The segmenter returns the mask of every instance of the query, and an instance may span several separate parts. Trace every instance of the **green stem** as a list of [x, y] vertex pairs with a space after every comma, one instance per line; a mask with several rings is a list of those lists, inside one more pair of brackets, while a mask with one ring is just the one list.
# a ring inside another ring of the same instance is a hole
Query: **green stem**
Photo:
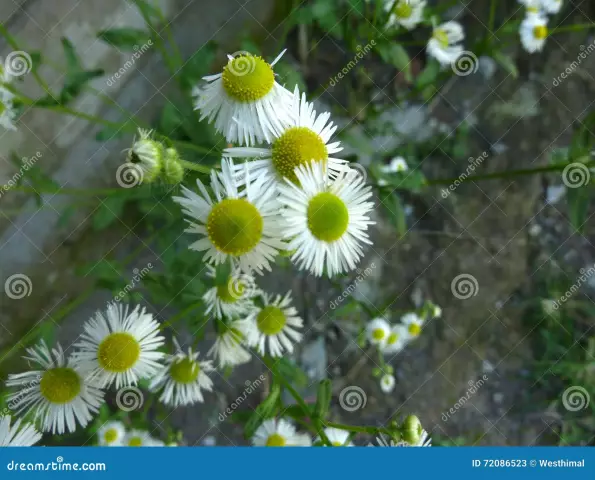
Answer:
[[595, 23], [590, 23], [588, 24], [579, 24], [556, 27], [550, 30], [550, 35], [567, 32], [575, 32], [584, 30], [592, 28], [595, 28]]
[[327, 427], [335, 428], [348, 431], [355, 433], [364, 433], [372, 435], [376, 435], [382, 433], [388, 435], [392, 437], [393, 432], [383, 427], [375, 427], [355, 426], [338, 423], [332, 422], [324, 422]]
[[192, 304], [180, 312], [170, 318], [160, 326], [160, 330], [164, 330], [180, 319], [184, 317], [189, 313], [199, 307], [204, 303], [201, 301], [199, 301]]
[[491, 41], [493, 34], [495, 22], [495, 16], [497, 4], [497, 0], [491, 0], [490, 6], [490, 10], [488, 24], [488, 30], [490, 35], [488, 43], [491, 43]]
[[179, 161], [182, 166], [186, 169], [208, 174], [211, 172], [211, 168], [191, 162], [180, 159]]

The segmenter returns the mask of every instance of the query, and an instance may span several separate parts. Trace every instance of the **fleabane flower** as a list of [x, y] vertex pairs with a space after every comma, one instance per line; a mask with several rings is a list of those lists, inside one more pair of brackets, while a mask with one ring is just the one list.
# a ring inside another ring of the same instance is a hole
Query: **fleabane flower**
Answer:
[[406, 344], [408, 339], [410, 335], [408, 331], [406, 326], [399, 324], [390, 327], [390, 332], [386, 338], [386, 342], [383, 344], [381, 344], [381, 349], [382, 353], [387, 354], [395, 354], [402, 350]]
[[234, 320], [227, 323], [219, 322], [218, 326], [220, 329], [214, 344], [208, 352], [207, 356], [213, 356], [217, 362], [219, 368], [233, 367], [239, 365], [247, 363], [251, 360], [251, 353], [244, 348], [242, 344], [245, 339], [245, 333], [246, 321]]
[[174, 339], [175, 354], [167, 356], [164, 362], [164, 366], [153, 376], [149, 389], [154, 392], [161, 391], [159, 400], [166, 405], [174, 407], [190, 405], [204, 402], [202, 391], [212, 392], [213, 381], [208, 376], [215, 370], [210, 360], [199, 360], [199, 353], [188, 348], [187, 352], [183, 352], [178, 342]]
[[116, 421], [109, 421], [104, 424], [97, 432], [99, 446], [108, 446], [113, 447], [118, 446], [122, 446], [126, 435], [126, 431], [125, 427], [122, 422]]
[[448, 21], [438, 26], [434, 27], [432, 36], [427, 45], [427, 51], [429, 55], [433, 57], [442, 65], [449, 65], [456, 61], [464, 51], [460, 43], [464, 38], [464, 33], [463, 28], [458, 22]]
[[526, 51], [530, 53], [534, 53], [542, 50], [548, 35], [547, 18], [546, 16], [539, 14], [528, 14], [522, 22], [520, 26], [520, 34], [521, 42]]
[[419, 437], [419, 441], [412, 444], [402, 440], [400, 441], [395, 441], [387, 436], [382, 434], [376, 438], [377, 446], [382, 447], [431, 447], [431, 438], [429, 438], [427, 433], [424, 429]]
[[[349, 432], [344, 430], [329, 427], [324, 429], [324, 433], [330, 442], [332, 447], [339, 447], [343, 446], [352, 447], [354, 443], [348, 441], [349, 437]], [[315, 441], [319, 443], [322, 442], [321, 437], [317, 437]]]
[[0, 447], [26, 447], [34, 445], [40, 440], [42, 436], [36, 429], [34, 425], [27, 423], [21, 424], [21, 419], [16, 420], [11, 427], [11, 416], [6, 415], [1, 417], [0, 418]]
[[201, 181], [197, 180], [197, 184], [200, 194], [183, 187], [183, 197], [172, 197], [182, 206], [184, 214], [190, 217], [190, 226], [185, 232], [198, 234], [201, 238], [189, 246], [191, 250], [205, 251], [204, 260], [209, 263], [217, 265], [231, 259], [233, 264], [239, 267], [243, 273], [250, 274], [254, 272], [262, 274], [264, 269], [271, 270], [270, 263], [280, 251], [286, 247], [282, 237], [284, 226], [283, 219], [280, 214], [275, 189], [267, 187], [268, 179], [264, 174], [252, 181], [247, 166], [245, 171], [246, 179], [245, 189], [240, 193], [232, 174], [233, 164], [230, 159], [222, 159], [222, 172], [211, 171], [211, 187], [215, 196], [214, 202]]
[[263, 422], [253, 435], [251, 443], [255, 446], [281, 447], [298, 446], [311, 446], [311, 440], [309, 436], [297, 433], [295, 426], [291, 423], [283, 419], [268, 419]]
[[147, 447], [156, 446], [155, 441], [147, 431], [135, 429], [131, 429], [126, 435], [123, 441], [123, 446], [134, 447]]
[[103, 403], [104, 393], [84, 375], [78, 363], [71, 357], [67, 360], [60, 344], [50, 351], [42, 341], [40, 344], [26, 350], [27, 354], [24, 358], [41, 369], [18, 374], [9, 375], [6, 385], [10, 387], [21, 387], [18, 391], [8, 396], [7, 401], [15, 405], [14, 409], [16, 413], [32, 413], [35, 419], [39, 419], [43, 431], [60, 434], [76, 431], [77, 422], [82, 428], [86, 426]]
[[151, 130], [139, 129], [138, 132], [140, 138], [133, 141], [133, 145], [127, 152], [127, 165], [134, 165], [138, 172], [129, 172], [129, 174], [133, 174], [138, 176], [137, 183], [151, 183], [155, 181], [160, 177], [164, 165], [165, 149], [161, 143], [153, 139]]
[[400, 25], [408, 30], [415, 28], [423, 19], [423, 12], [427, 2], [426, 0], [390, 0], [385, 4], [385, 9], [389, 14], [388, 26]]
[[194, 92], [196, 99], [195, 108], [201, 112], [200, 120], [207, 118], [209, 122], [214, 122], [215, 129], [226, 137], [227, 142], [251, 145], [265, 141], [270, 143], [273, 137], [279, 134], [285, 126], [290, 123], [291, 116], [292, 96], [290, 92], [276, 82], [273, 67], [285, 52], [285, 49], [270, 65], [261, 57], [242, 51], [236, 56], [228, 55], [228, 62], [221, 73], [204, 77], [207, 84]]
[[0, 126], [1, 126], [8, 130], [16, 131], [17, 129], [15, 125], [16, 112], [13, 105], [13, 101], [15, 96], [9, 89], [2, 85], [2, 80], [0, 80]]
[[333, 180], [322, 162], [297, 167], [295, 171], [300, 187], [286, 179], [286, 184], [279, 187], [279, 201], [286, 207], [283, 212], [287, 225], [284, 234], [289, 243], [288, 250], [294, 252], [290, 258], [300, 269], [307, 270], [317, 276], [321, 276], [325, 270], [329, 277], [355, 269], [363, 254], [361, 243], [371, 244], [367, 232], [368, 226], [373, 224], [368, 215], [373, 208], [373, 202], [366, 201], [372, 196], [371, 188], [364, 185], [364, 178], [353, 170], [340, 172]]
[[408, 313], [401, 317], [401, 322], [406, 328], [407, 333], [411, 339], [417, 338], [420, 334], [424, 323], [424, 319], [415, 313]]
[[558, 14], [561, 9], [563, 5], [563, 1], [561, 0], [540, 0], [540, 4], [543, 10], [549, 14]]
[[[226, 281], [221, 285], [217, 285], [211, 288], [202, 296], [206, 306], [205, 314], [213, 313], [218, 319], [222, 319], [223, 317], [232, 318], [243, 316], [250, 312], [254, 307], [253, 300], [260, 292], [256, 285], [255, 280], [253, 276], [241, 273], [238, 269], [234, 269], [230, 274]], [[216, 279], [216, 269], [210, 265], [207, 265], [207, 276], [213, 279]]]
[[380, 384], [381, 390], [385, 393], [391, 393], [394, 389], [396, 382], [394, 376], [389, 374], [384, 374], [380, 379]]
[[251, 347], [255, 347], [261, 355], [269, 355], [273, 357], [279, 357], [286, 353], [293, 353], [293, 343], [301, 341], [303, 335], [296, 329], [301, 329], [304, 321], [298, 316], [298, 312], [292, 304], [291, 290], [284, 297], [277, 295], [273, 298], [266, 294], [262, 295], [264, 306], [256, 309], [244, 320], [245, 326], [246, 343]]
[[164, 343], [164, 337], [159, 334], [159, 323], [154, 319], [152, 314], [146, 312], [144, 307], [136, 306], [131, 313], [128, 305], [111, 303], [105, 313], [99, 312], [84, 325], [84, 332], [81, 336], [82, 340], [75, 345], [79, 349], [74, 355], [81, 368], [86, 372], [102, 386], [107, 387], [114, 385], [118, 389], [124, 386], [135, 385], [140, 379], [152, 377], [159, 370], [164, 353], [157, 351]]
[[[299, 184], [295, 171], [296, 167], [309, 165], [312, 161], [323, 162], [324, 166], [330, 170], [331, 174], [344, 170], [347, 162], [332, 156], [343, 149], [338, 141], [331, 143], [331, 139], [337, 127], [330, 121], [330, 112], [324, 112], [318, 116], [311, 103], [307, 102], [305, 93], [300, 94], [296, 86], [293, 96], [293, 113], [292, 122], [275, 137], [270, 147], [266, 148], [239, 147], [225, 149], [223, 155], [231, 157], [256, 158], [247, 164], [253, 177], [266, 174], [269, 178], [282, 182], [284, 178]], [[237, 166], [235, 173], [239, 180], [243, 182], [244, 176], [243, 166]]]
[[370, 344], [379, 346], [380, 348], [384, 348], [387, 344], [388, 339], [391, 334], [391, 326], [383, 317], [379, 317], [372, 320], [367, 324], [366, 329], [366, 335]]

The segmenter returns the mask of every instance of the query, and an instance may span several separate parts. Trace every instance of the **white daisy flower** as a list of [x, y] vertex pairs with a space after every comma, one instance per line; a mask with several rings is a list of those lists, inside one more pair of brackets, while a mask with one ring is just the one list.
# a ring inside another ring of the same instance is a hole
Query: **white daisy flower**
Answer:
[[216, 341], [206, 355], [213, 356], [216, 360], [220, 369], [244, 364], [250, 361], [252, 357], [251, 353], [241, 345], [245, 338], [245, 321], [235, 320], [228, 323], [219, 322], [219, 327], [223, 330], [218, 333]]
[[174, 407], [190, 405], [204, 402], [202, 390], [211, 392], [213, 383], [208, 374], [215, 370], [211, 361], [199, 361], [199, 352], [193, 353], [190, 347], [186, 354], [181, 349], [178, 341], [174, 339], [175, 354], [166, 357], [164, 366], [156, 373], [151, 382], [149, 389], [154, 392], [162, 390], [159, 400], [166, 405]]
[[[254, 307], [253, 300], [260, 293], [253, 276], [241, 273], [238, 269], [234, 269], [229, 276], [227, 282], [221, 285], [215, 286], [210, 289], [204, 294], [203, 299], [206, 305], [205, 314], [213, 313], [218, 319], [222, 319], [223, 317], [232, 318], [243, 316], [250, 312]], [[216, 269], [212, 266], [207, 264], [207, 276], [213, 279], [216, 279]]]
[[165, 149], [161, 143], [152, 139], [152, 130], [138, 129], [140, 138], [134, 140], [131, 148], [126, 151], [128, 152], [126, 162], [135, 165], [140, 169], [139, 176], [139, 183], [151, 183], [158, 179], [163, 170], [165, 153]]
[[286, 353], [293, 353], [293, 342], [300, 342], [303, 336], [297, 329], [303, 328], [303, 320], [299, 317], [296, 309], [292, 305], [291, 290], [283, 297], [276, 295], [273, 299], [266, 294], [262, 295], [264, 306], [256, 309], [244, 320], [246, 327], [246, 343], [251, 347], [255, 347], [261, 355], [269, 355], [273, 357], [279, 357]]
[[371, 244], [367, 232], [368, 226], [373, 224], [368, 215], [375, 204], [365, 201], [372, 196], [371, 188], [364, 185], [364, 179], [352, 171], [342, 172], [334, 179], [330, 179], [322, 161], [297, 167], [295, 171], [300, 187], [286, 179], [286, 184], [279, 187], [279, 201], [286, 207], [283, 212], [288, 226], [284, 231], [285, 238], [289, 240], [288, 251], [294, 251], [291, 260], [301, 269], [309, 270], [314, 275], [321, 276], [326, 268], [326, 273], [329, 277], [355, 269], [363, 254], [361, 243]]
[[438, 26], [433, 29], [433, 34], [427, 45], [427, 51], [429, 55], [433, 57], [442, 65], [449, 65], [456, 61], [463, 52], [463, 47], [459, 44], [464, 38], [464, 33], [463, 28], [458, 22], [448, 21]]
[[13, 101], [15, 96], [10, 90], [6, 88], [0, 83], [0, 126], [1, 126], [8, 130], [16, 131], [17, 129], [14, 123], [16, 118], [16, 112], [13, 106]]
[[306, 440], [310, 438], [303, 434], [298, 434], [294, 425], [283, 419], [269, 419], [264, 421], [254, 434], [252, 438], [252, 445], [257, 446], [282, 447], [289, 446], [309, 446]]
[[109, 304], [105, 314], [99, 312], [84, 325], [84, 332], [81, 336], [82, 340], [75, 345], [79, 350], [74, 355], [84, 371], [88, 372], [101, 386], [108, 387], [114, 384], [117, 389], [124, 386], [135, 385], [140, 379], [152, 377], [161, 367], [160, 361], [165, 354], [157, 351], [164, 343], [164, 337], [159, 334], [159, 323], [154, 319], [152, 314], [146, 312], [144, 307], [137, 306], [130, 313], [128, 305], [116, 304]]
[[415, 28], [423, 19], [423, 14], [427, 1], [425, 0], [389, 0], [385, 6], [385, 10], [390, 13], [388, 22], [388, 26], [400, 25], [408, 30]]
[[415, 313], [406, 313], [401, 319], [402, 324], [406, 326], [408, 335], [412, 338], [416, 338], [420, 335], [424, 323], [424, 319]]
[[15, 413], [28, 412], [33, 412], [35, 420], [40, 419], [42, 431], [60, 434], [75, 431], [77, 422], [82, 428], [87, 425], [103, 403], [104, 393], [94, 385], [90, 384], [88, 378], [84, 377], [78, 363], [71, 357], [66, 361], [62, 347], [58, 345], [50, 351], [43, 341], [40, 344], [26, 350], [28, 354], [25, 359], [41, 367], [41, 370], [35, 370], [19, 374], [10, 374], [5, 385], [21, 387], [20, 390], [8, 396], [7, 402], [14, 404]]
[[563, 1], [561, 0], [540, 0], [540, 4], [544, 11], [548, 13], [549, 14], [558, 14], [561, 9], [563, 5]]
[[408, 170], [409, 168], [404, 158], [399, 156], [395, 156], [397, 157], [392, 158], [391, 162], [387, 165], [383, 165], [381, 168], [382, 173], [387, 173], [385, 174], [404, 172]]
[[414, 444], [411, 444], [405, 441], [401, 441], [395, 442], [394, 440], [383, 434], [375, 438], [379, 447], [431, 447], [431, 438], [429, 438], [427, 432], [424, 430], [422, 430], [418, 442]]
[[394, 389], [396, 382], [394, 376], [388, 374], [384, 374], [381, 378], [380, 380], [380, 384], [381, 390], [385, 393], [391, 393]]
[[[224, 156], [243, 158], [257, 158], [248, 164], [252, 176], [259, 176], [265, 174], [270, 178], [282, 182], [284, 177], [299, 185], [295, 172], [296, 167], [310, 164], [312, 161], [321, 162], [330, 170], [331, 176], [335, 173], [346, 169], [347, 161], [336, 158], [333, 155], [343, 150], [339, 141], [330, 143], [331, 138], [337, 128], [329, 121], [331, 113], [327, 112], [317, 115], [311, 103], [307, 102], [305, 93], [300, 94], [296, 86], [293, 96], [293, 121], [273, 141], [269, 148], [257, 148], [247, 147], [229, 148], [224, 150]], [[239, 180], [243, 181], [244, 175], [243, 166], [238, 166], [235, 173]]]
[[284, 228], [275, 189], [265, 187], [269, 179], [263, 174], [251, 182], [247, 167], [245, 173], [247, 182], [245, 189], [240, 193], [232, 175], [233, 163], [228, 159], [222, 159], [222, 172], [211, 171], [211, 186], [215, 195], [215, 202], [213, 202], [204, 185], [197, 179], [197, 184], [200, 194], [194, 193], [183, 186], [183, 197], [172, 198], [183, 207], [183, 212], [191, 218], [190, 225], [186, 232], [199, 234], [201, 238], [190, 246], [191, 250], [206, 251], [203, 260], [216, 265], [220, 264], [230, 258], [246, 275], [255, 271], [262, 275], [263, 269], [271, 270], [270, 263], [286, 245], [281, 239]]
[[149, 433], [143, 430], [131, 429], [126, 435], [123, 441], [123, 446], [134, 447], [145, 447], [154, 446], [154, 440]]
[[388, 339], [391, 334], [391, 328], [388, 322], [382, 317], [379, 317], [372, 320], [367, 324], [366, 329], [366, 335], [370, 344], [374, 345], [378, 345], [380, 348], [384, 348], [387, 344]]
[[100, 446], [122, 446], [126, 435], [126, 431], [125, 427], [123, 423], [118, 421], [111, 421], [105, 423], [98, 431], [98, 442]]
[[270, 143], [273, 136], [277, 136], [290, 121], [291, 117], [292, 96], [290, 92], [276, 82], [273, 67], [285, 52], [285, 49], [270, 65], [263, 58], [243, 52], [234, 57], [228, 54], [228, 62], [221, 73], [202, 78], [208, 83], [203, 87], [194, 91], [196, 98], [195, 108], [201, 111], [200, 121], [207, 117], [209, 122], [214, 122], [215, 129], [226, 137], [228, 142], [249, 145], [265, 141]]
[[1, 417], [0, 418], [0, 447], [25, 447], [34, 445], [40, 440], [42, 436], [36, 429], [34, 425], [28, 423], [21, 425], [21, 419], [16, 420], [11, 427], [11, 416], [6, 415]]
[[[343, 446], [350, 447], [354, 446], [352, 442], [348, 441], [349, 437], [349, 432], [344, 430], [329, 427], [324, 429], [324, 433], [332, 445], [330, 446], [339, 447]], [[320, 443], [322, 441], [321, 437], [317, 437], [315, 442]]]
[[406, 344], [409, 337], [408, 328], [401, 324], [390, 327], [390, 332], [386, 338], [386, 342], [381, 347], [382, 352], [385, 354], [395, 354], [402, 350]]
[[545, 15], [537, 14], [528, 14], [522, 22], [520, 28], [520, 34], [521, 42], [526, 51], [530, 53], [534, 53], [542, 50], [548, 35], [547, 18]]

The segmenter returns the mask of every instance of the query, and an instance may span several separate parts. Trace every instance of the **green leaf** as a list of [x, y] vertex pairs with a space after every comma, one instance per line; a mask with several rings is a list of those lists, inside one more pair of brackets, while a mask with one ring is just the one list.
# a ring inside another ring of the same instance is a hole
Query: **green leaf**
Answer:
[[210, 42], [204, 45], [189, 58], [185, 62], [179, 74], [187, 90], [190, 91], [201, 79], [204, 75], [208, 73], [210, 67], [215, 57], [215, 48], [214, 43]]
[[72, 43], [66, 37], [62, 37], [61, 40], [66, 60], [67, 68], [68, 72], [73, 72], [83, 70], [78, 56]]
[[578, 233], [583, 233], [585, 224], [587, 219], [590, 196], [590, 189], [586, 186], [576, 188], [567, 188], [567, 197], [570, 221], [572, 225]]
[[412, 81], [411, 66], [411, 61], [409, 55], [403, 46], [397, 43], [391, 43], [387, 44], [379, 44], [376, 49], [384, 61], [394, 66], [405, 75], [405, 77], [408, 82]]
[[274, 416], [276, 411], [277, 403], [280, 397], [281, 390], [279, 384], [273, 384], [270, 392], [267, 398], [259, 405], [257, 407], [245, 425], [244, 430], [244, 434], [246, 438], [251, 438], [263, 421]]
[[86, 83], [97, 77], [103, 76], [104, 71], [100, 69], [95, 70], [74, 72], [68, 75], [62, 90], [60, 93], [60, 103], [65, 104], [76, 98], [79, 95]]
[[416, 78], [416, 86], [419, 90], [433, 83], [440, 72], [440, 65], [435, 59], [430, 59], [426, 65], [424, 69]]
[[170, 136], [175, 132], [183, 125], [184, 121], [180, 111], [172, 102], [168, 102], [165, 106], [162, 113], [160, 121], [160, 129], [165, 135]]
[[318, 387], [316, 403], [314, 409], [314, 415], [319, 419], [325, 420], [330, 408], [330, 404], [332, 399], [332, 384], [329, 379], [325, 379], [320, 382]]
[[97, 35], [100, 39], [121, 50], [130, 51], [136, 51], [144, 45], [152, 43], [149, 33], [143, 30], [131, 28], [117, 28], [113, 29], [99, 31]]
[[500, 51], [496, 51], [493, 56], [497, 63], [501, 66], [515, 78], [518, 78], [519, 74], [517, 67], [515, 62], [511, 56], [507, 55]]
[[163, 14], [159, 8], [152, 5], [145, 0], [131, 0], [131, 2], [135, 4], [145, 19], [151, 21], [159, 21], [163, 18]]
[[402, 202], [397, 194], [392, 194], [388, 199], [383, 199], [382, 203], [389, 217], [389, 221], [395, 228], [400, 237], [404, 236], [406, 234], [407, 230], [406, 216]]
[[127, 200], [127, 197], [123, 195], [113, 195], [106, 198], [100, 205], [93, 215], [93, 228], [97, 231], [105, 229], [121, 216], [125, 204]]

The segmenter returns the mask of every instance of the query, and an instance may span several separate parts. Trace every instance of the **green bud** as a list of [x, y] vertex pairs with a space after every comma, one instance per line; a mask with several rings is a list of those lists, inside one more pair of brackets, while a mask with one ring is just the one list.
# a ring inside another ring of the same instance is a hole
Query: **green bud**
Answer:
[[374, 378], [381, 376], [382, 372], [380, 368], [376, 367], [374, 369], [373, 367], [372, 374]]
[[183, 179], [185, 171], [181, 163], [179, 154], [175, 148], [167, 148], [165, 151], [165, 156], [164, 160], [163, 173], [164, 179], [167, 184], [174, 185], [180, 183]]
[[403, 437], [403, 440], [412, 445], [416, 445], [420, 440], [423, 429], [420, 420], [414, 415], [410, 415], [406, 417], [401, 428], [401, 432]]
[[163, 145], [159, 142], [151, 138], [152, 132], [141, 129], [139, 129], [140, 138], [134, 142], [132, 146], [128, 151], [126, 163], [120, 166], [116, 174], [118, 183], [125, 188], [129, 188], [137, 185], [141, 183], [152, 183], [159, 178], [163, 167], [164, 155]]

